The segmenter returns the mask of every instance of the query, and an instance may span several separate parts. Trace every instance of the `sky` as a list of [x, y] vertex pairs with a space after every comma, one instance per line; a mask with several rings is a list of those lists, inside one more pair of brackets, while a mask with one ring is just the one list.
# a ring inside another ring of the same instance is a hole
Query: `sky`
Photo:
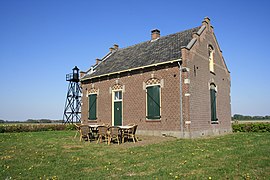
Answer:
[[96, 58], [102, 58], [116, 42], [121, 48], [149, 40], [151, 30], [157, 28], [161, 31], [161, 36], [170, 34], [194, 27], [200, 26], [204, 17], [209, 17], [227, 65], [231, 73], [231, 92], [232, 114], [255, 115], [270, 115], [270, 68], [270, 51], [269, 47], [270, 37], [270, 10], [270, 1], [266, 0], [248, 1], [244, 0], [212, 1], [207, 0], [203, 1], [159, 0], [152, 1], [140, 0], [133, 0], [129, 1], [123, 0], [108, 1], [102, 0], [97, 1], [79, 0], [0, 0], [0, 66], [1, 70], [0, 97], [0, 119], [21, 121], [29, 119], [39, 119], [43, 118], [54, 119], [62, 119], [68, 85], [64, 75], [72, 72], [72, 68], [76, 65], [84, 71], [94, 64]]

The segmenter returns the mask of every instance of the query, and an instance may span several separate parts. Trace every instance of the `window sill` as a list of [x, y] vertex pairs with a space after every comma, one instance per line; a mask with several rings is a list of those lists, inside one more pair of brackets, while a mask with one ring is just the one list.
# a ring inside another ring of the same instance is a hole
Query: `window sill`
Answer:
[[211, 124], [219, 124], [219, 121], [211, 121]]
[[147, 119], [146, 117], [146, 122], [161, 122], [161, 119]]

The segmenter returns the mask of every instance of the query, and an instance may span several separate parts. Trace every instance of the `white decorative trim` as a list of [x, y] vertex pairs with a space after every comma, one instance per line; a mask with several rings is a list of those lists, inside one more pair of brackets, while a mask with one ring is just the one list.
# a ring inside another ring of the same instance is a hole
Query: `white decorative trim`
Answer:
[[190, 93], [185, 93], [186, 98], [187, 97], [190, 96]]
[[122, 90], [123, 88], [123, 86], [119, 84], [116, 84], [112, 86], [112, 91], [118, 90]]
[[160, 84], [162, 89], [164, 86], [164, 79], [161, 79]]
[[99, 92], [99, 90], [94, 87], [93, 88], [93, 84], [92, 84], [92, 88], [87, 92], [87, 96], [90, 94], [98, 94]]
[[209, 91], [211, 88], [211, 84], [214, 84], [215, 86], [215, 91], [218, 92], [218, 89], [216, 84], [212, 78], [210, 82], [208, 82]]
[[206, 28], [206, 26], [204, 25], [202, 26], [201, 27], [198, 31], [197, 34], [199, 35], [203, 34], [202, 33]]
[[112, 89], [113, 88], [109, 87], [109, 94], [112, 94]]
[[161, 80], [160, 80], [156, 78], [150, 78], [150, 79], [146, 81], [146, 86], [152, 85], [156, 85], [161, 84]]
[[125, 90], [125, 85], [123, 85], [122, 87], [122, 91], [124, 94]]
[[146, 90], [146, 84], [147, 83], [143, 82], [143, 90]]
[[191, 49], [197, 40], [196, 38], [193, 38], [188, 44], [186, 47], [187, 49]]
[[190, 79], [184, 79], [184, 84], [190, 84]]

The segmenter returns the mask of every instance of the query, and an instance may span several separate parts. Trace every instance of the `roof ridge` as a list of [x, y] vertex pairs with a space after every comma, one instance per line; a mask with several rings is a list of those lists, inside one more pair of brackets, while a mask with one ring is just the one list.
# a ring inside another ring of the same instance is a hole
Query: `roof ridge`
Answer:
[[139, 45], [149, 42], [153, 41], [151, 42], [155, 42], [161, 39], [164, 39], [165, 38], [173, 35], [182, 33], [187, 31], [191, 31], [197, 28], [201, 27], [201, 25], [193, 28], [192, 28], [181, 31], [175, 33], [164, 35], [166, 36], [161, 36], [155, 41], [149, 40], [135, 44], [122, 48], [120, 48], [115, 52], [122, 50], [123, 50], [134, 47], [135, 46]]

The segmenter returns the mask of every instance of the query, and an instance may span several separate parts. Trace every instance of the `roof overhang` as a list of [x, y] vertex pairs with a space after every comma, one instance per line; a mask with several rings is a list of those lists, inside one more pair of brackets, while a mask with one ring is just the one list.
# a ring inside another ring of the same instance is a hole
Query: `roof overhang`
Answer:
[[83, 78], [80, 80], [81, 82], [93, 79], [102, 77], [106, 76], [115, 75], [113, 74], [118, 74], [126, 72], [128, 72], [141, 69], [157, 66], [168, 64], [170, 64], [176, 62], [180, 62], [182, 61], [181, 57], [180, 59], [177, 59], [163, 62], [154, 64], [147, 65], [145, 66], [137, 67], [133, 68], [120, 71], [110, 73], [99, 75], [94, 76], [85, 78]]

